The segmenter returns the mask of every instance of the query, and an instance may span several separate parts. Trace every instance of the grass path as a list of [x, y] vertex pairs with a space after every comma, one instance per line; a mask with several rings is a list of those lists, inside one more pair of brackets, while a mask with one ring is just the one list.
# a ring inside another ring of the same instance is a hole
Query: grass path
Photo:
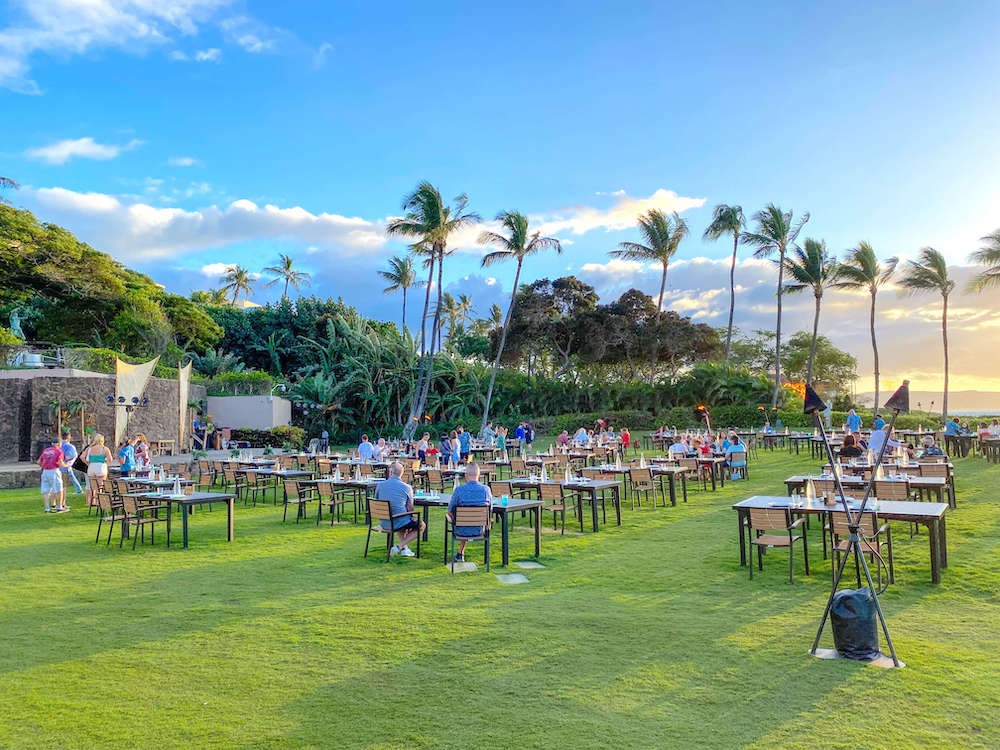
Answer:
[[[190, 550], [146, 546], [135, 551], [93, 544], [95, 524], [78, 503], [69, 515], [44, 516], [37, 492], [0, 491], [0, 747], [437, 748], [886, 747], [1000, 747], [1000, 521], [996, 493], [1000, 469], [975, 458], [957, 460], [959, 504], [948, 520], [949, 564], [940, 586], [930, 585], [926, 531], [910, 541], [904, 523], [895, 527], [897, 583], [882, 597], [893, 637], [906, 669], [885, 671], [848, 661], [820, 661], [807, 656], [831, 577], [814, 524], [811, 539], [812, 576], [797, 565], [795, 584], [788, 585], [785, 551], [768, 554], [763, 574], [750, 581], [738, 562], [734, 501], [753, 494], [782, 494], [784, 476], [818, 468], [818, 463], [779, 452], [760, 456], [750, 481], [731, 483], [720, 493], [692, 492], [687, 505], [624, 512], [624, 524], [593, 535], [543, 535], [541, 569], [526, 571], [531, 583], [508, 587], [486, 572], [450, 576], [441, 565], [441, 515], [432, 514], [431, 538], [422, 560], [362, 560], [363, 528], [285, 523], [273, 506], [237, 510], [235, 543], [224, 543], [224, 511], [194, 516]], [[530, 555], [533, 537], [524, 530], [513, 533], [513, 560]]]

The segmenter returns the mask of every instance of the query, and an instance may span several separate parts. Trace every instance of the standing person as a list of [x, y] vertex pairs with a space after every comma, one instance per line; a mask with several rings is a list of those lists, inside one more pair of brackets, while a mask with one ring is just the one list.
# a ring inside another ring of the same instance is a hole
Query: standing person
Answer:
[[44, 498], [45, 512], [64, 512], [69, 510], [62, 500], [62, 490], [61, 469], [66, 465], [60, 448], [58, 439], [53, 438], [46, 449], [39, 455], [38, 464], [41, 469], [41, 493]]
[[481, 431], [479, 436], [481, 441], [487, 445], [494, 445], [495, 435], [492, 421], [488, 421], [484, 428]]
[[441, 457], [445, 464], [446, 464], [450, 461], [452, 453], [452, 445], [448, 433], [445, 432], [440, 435], [439, 449]]
[[93, 492], [93, 483], [89, 480], [96, 479], [102, 480], [108, 477], [108, 468], [113, 458], [110, 450], [105, 444], [105, 438], [101, 433], [94, 434], [93, 442], [83, 451], [83, 461], [87, 463], [88, 491], [88, 503], [96, 506], [97, 500]]
[[384, 438], [379, 438], [374, 449], [374, 460], [379, 461], [384, 461], [388, 459], [389, 449]]
[[461, 460], [461, 446], [459, 440], [457, 430], [452, 430], [450, 434], [451, 457], [451, 464], [457, 467]]
[[[375, 499], [389, 502], [390, 514], [394, 516], [407, 513], [414, 510], [412, 486], [402, 481], [403, 465], [396, 460], [388, 468], [388, 478], [376, 484]], [[380, 521], [381, 527], [386, 530], [394, 530], [398, 535], [398, 542], [390, 549], [390, 556], [399, 555], [406, 557], [417, 556], [407, 546], [424, 530], [424, 525], [416, 515], [402, 516], [398, 518]]]
[[521, 421], [515, 431], [515, 438], [519, 445], [520, 452], [523, 454], [527, 443], [526, 437], [525, 422]]
[[460, 460], [464, 462], [468, 461], [471, 451], [471, 434], [462, 427], [458, 427], [458, 437], [460, 448]]
[[855, 432], [860, 430], [862, 422], [861, 417], [857, 414], [853, 408], [849, 410], [846, 421], [849, 432]]
[[122, 478], [128, 478], [135, 469], [136, 463], [135, 449], [132, 441], [127, 439], [123, 439], [119, 447], [117, 459], [118, 458], [120, 465], [120, 474]]
[[532, 448], [533, 444], [535, 440], [535, 431], [532, 424], [529, 422], [525, 422], [525, 433], [526, 447], [529, 452]]
[[429, 440], [430, 438], [429, 433], [425, 432], [420, 440], [417, 444], [417, 456], [421, 464], [426, 464], [427, 453], [429, 446]]
[[[489, 506], [492, 502], [492, 498], [489, 488], [479, 482], [480, 472], [479, 464], [472, 462], [465, 469], [466, 483], [460, 486], [453, 491], [447, 512], [448, 521], [454, 524], [454, 509], [459, 506]], [[473, 537], [482, 535], [485, 530], [481, 527], [466, 527], [461, 526], [453, 528], [453, 534], [464, 537]], [[464, 553], [467, 541], [463, 539], [460, 543], [459, 551], [454, 556], [454, 562], [464, 562]]]
[[320, 448], [324, 453], [328, 452], [329, 446], [329, 431], [324, 428], [321, 434], [320, 443]]
[[629, 429], [627, 427], [623, 427], [621, 432], [621, 436], [623, 452], [627, 452], [631, 445], [631, 437]]
[[375, 447], [370, 441], [368, 434], [362, 434], [361, 441], [358, 446], [357, 451], [359, 460], [364, 462], [371, 461], [375, 454]]
[[[65, 429], [62, 434], [62, 440], [60, 446], [66, 466], [61, 468], [62, 478], [68, 477], [76, 489], [76, 495], [83, 494], [83, 489], [73, 470], [72, 466], [78, 455], [77, 450], [71, 441], [71, 432]], [[65, 493], [66, 483], [63, 481], [63, 492]], [[62, 505], [65, 505], [65, 495], [64, 493]]]
[[873, 432], [880, 430], [886, 425], [885, 421], [877, 411], [874, 416], [872, 428]]
[[141, 467], [150, 464], [150, 454], [148, 442], [146, 437], [143, 433], [139, 433], [135, 439], [134, 444], [135, 448], [136, 464]]
[[495, 439], [496, 447], [503, 455], [507, 450], [507, 438], [508, 430], [502, 426], [497, 426], [495, 433]]

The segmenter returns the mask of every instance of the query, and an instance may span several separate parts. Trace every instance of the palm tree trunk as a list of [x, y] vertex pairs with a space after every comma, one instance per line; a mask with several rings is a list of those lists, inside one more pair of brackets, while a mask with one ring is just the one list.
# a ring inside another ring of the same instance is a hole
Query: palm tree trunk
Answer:
[[944, 383], [942, 407], [942, 414], [946, 421], [948, 413], [949, 364], [948, 351], [947, 324], [948, 297], [945, 293], [943, 299], [942, 328], [944, 359]]
[[287, 277], [286, 276], [285, 281], [284, 288], [282, 298], [282, 300], [287, 299], [287, 294], [289, 283], [289, 278]]
[[420, 415], [424, 413], [429, 390], [433, 377], [434, 355], [435, 344], [441, 338], [441, 304], [443, 292], [442, 285], [444, 247], [439, 247], [437, 251], [438, 270], [438, 301], [432, 326], [432, 333], [431, 344], [424, 374], [424, 381], [418, 397], [416, 414]]
[[407, 440], [412, 439], [419, 421], [419, 416], [422, 412], [422, 403], [419, 403], [422, 390], [427, 357], [426, 340], [426, 323], [428, 314], [431, 288], [434, 276], [434, 270], [436, 255], [432, 253], [430, 259], [429, 272], [425, 295], [425, 302], [421, 319], [420, 356], [417, 378], [411, 396], [409, 414], [406, 423], [403, 427], [402, 435]]
[[660, 320], [660, 316], [665, 288], [665, 284], [667, 275], [668, 263], [664, 261], [663, 270], [654, 326], [656, 326], [653, 344], [653, 349], [650, 366], [650, 385], [652, 386], [654, 382], [656, 360], [659, 348], [659, 332], [658, 328]]
[[807, 375], [806, 382], [812, 385], [812, 378], [813, 366], [817, 343], [818, 325], [820, 315], [821, 295], [815, 295], [815, 310], [813, 331], [810, 352], [807, 369]]
[[780, 376], [781, 372], [780, 358], [781, 338], [782, 296], [783, 272], [783, 265], [785, 254], [784, 248], [782, 248], [779, 257], [779, 270], [777, 292], [777, 310], [776, 329], [775, 352], [775, 381], [774, 390], [772, 398], [772, 408], [777, 406], [781, 385], [781, 380]]
[[879, 359], [875, 329], [876, 299], [876, 291], [871, 289], [870, 331], [873, 350], [874, 366], [874, 397], [873, 412], [879, 408], [879, 381], [880, 377], [879, 366]]
[[518, 258], [518, 262], [512, 289], [511, 299], [502, 329], [496, 357], [493, 366], [486, 396], [481, 426], [480, 433], [485, 429], [488, 419], [495, 382], [505, 344], [508, 329], [514, 308], [523, 258]]
[[402, 289], [403, 296], [402, 305], [402, 329], [401, 334], [406, 328], [406, 307], [407, 287], [403, 286]]
[[739, 233], [734, 231], [734, 245], [731, 263], [730, 276], [730, 307], [727, 334], [725, 353], [725, 362], [729, 361], [731, 350], [731, 344], [733, 325], [735, 302], [734, 274], [738, 248], [739, 238]]

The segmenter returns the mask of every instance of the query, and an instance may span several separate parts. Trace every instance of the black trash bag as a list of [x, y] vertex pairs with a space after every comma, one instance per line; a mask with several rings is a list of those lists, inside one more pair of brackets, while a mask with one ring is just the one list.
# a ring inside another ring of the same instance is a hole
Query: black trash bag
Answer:
[[848, 589], [838, 591], [834, 596], [830, 614], [835, 646], [841, 657], [869, 661], [879, 657], [880, 651], [874, 601], [869, 590], [865, 588], [856, 590]]

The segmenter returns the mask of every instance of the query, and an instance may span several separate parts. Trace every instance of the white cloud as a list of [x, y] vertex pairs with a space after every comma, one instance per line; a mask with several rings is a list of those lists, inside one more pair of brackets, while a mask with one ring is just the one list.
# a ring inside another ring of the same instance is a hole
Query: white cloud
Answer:
[[218, 277], [223, 275], [231, 269], [234, 265], [218, 262], [204, 265], [200, 268], [202, 274], [208, 277]]
[[584, 205], [573, 206], [557, 211], [532, 217], [537, 229], [547, 236], [553, 236], [566, 231], [578, 235], [597, 229], [608, 231], [617, 231], [626, 229], [635, 225], [637, 216], [651, 209], [680, 213], [688, 209], [701, 207], [705, 202], [705, 198], [692, 198], [679, 196], [676, 192], [660, 188], [647, 198], [634, 198], [627, 195], [622, 191], [615, 193], [616, 200], [610, 208], [602, 209]]
[[123, 145], [114, 145], [97, 143], [91, 136], [82, 138], [62, 140], [47, 146], [29, 149], [24, 153], [28, 158], [43, 161], [50, 164], [63, 164], [73, 158], [83, 158], [95, 160], [109, 160], [115, 158], [125, 151], [133, 150], [142, 144], [141, 140], [135, 139]]
[[236, 16], [224, 20], [221, 24], [221, 28], [228, 41], [241, 47], [248, 53], [255, 54], [275, 51], [278, 45], [280, 37], [290, 36], [288, 32], [281, 29], [271, 28], [247, 16]]
[[194, 59], [197, 62], [218, 62], [222, 56], [222, 51], [217, 48], [208, 48], [210, 49], [200, 50], [195, 52]]
[[200, 26], [214, 16], [221, 7], [229, 4], [231, 0], [93, 0], [85, 2], [77, 0], [12, 0], [10, 17], [16, 20], [0, 30], [0, 86], [22, 93], [37, 94], [41, 91], [30, 75], [30, 59], [36, 54], [81, 55], [96, 49], [116, 48], [140, 54], [148, 48], [165, 44], [176, 34], [188, 36], [196, 34]]
[[322, 247], [329, 253], [342, 256], [375, 253], [383, 247], [384, 241], [379, 225], [365, 219], [326, 213], [314, 214], [300, 207], [282, 208], [272, 205], [259, 206], [250, 200], [237, 200], [224, 207], [213, 205], [194, 211], [172, 208], [155, 207], [141, 202], [126, 204], [113, 196], [97, 193], [80, 193], [60, 188], [22, 189], [21, 201], [46, 220], [62, 224], [91, 244], [126, 262], [163, 257], [255, 240], [274, 239], [297, 241]]
[[313, 67], [318, 70], [323, 68], [325, 66], [328, 54], [334, 49], [332, 44], [328, 42], [323, 42], [316, 51], [313, 58]]
[[199, 166], [201, 165], [201, 161], [193, 157], [187, 156], [181, 156], [179, 157], [170, 157], [167, 162], [169, 166], [178, 167], [186, 167]]

